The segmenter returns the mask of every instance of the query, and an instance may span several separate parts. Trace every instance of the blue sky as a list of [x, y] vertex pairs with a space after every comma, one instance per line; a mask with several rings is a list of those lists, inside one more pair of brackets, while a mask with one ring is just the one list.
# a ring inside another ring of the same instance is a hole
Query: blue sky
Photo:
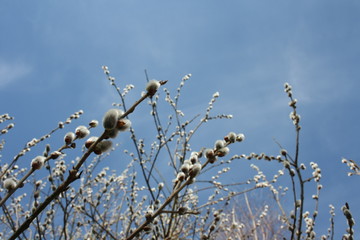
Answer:
[[[2, 1], [0, 9], [0, 89], [1, 113], [8, 113], [15, 117], [16, 128], [6, 136], [7, 144], [2, 159], [14, 156], [29, 139], [43, 135], [75, 111], [83, 109], [85, 114], [80, 123], [93, 119], [101, 119], [103, 114], [118, 98], [102, 73], [101, 66], [106, 64], [121, 86], [135, 84], [135, 94], [129, 97], [129, 102], [134, 101], [145, 85], [144, 68], [151, 78], [170, 80], [166, 87], [174, 92], [180, 80], [185, 74], [192, 73], [192, 77], [185, 88], [181, 109], [190, 116], [203, 111], [213, 93], [219, 91], [221, 96], [214, 111], [234, 114], [234, 119], [222, 124], [216, 121], [208, 126], [215, 132], [203, 131], [194, 142], [195, 149], [209, 144], [229, 131], [244, 132], [247, 137], [246, 141], [231, 153], [266, 152], [270, 154], [279, 153], [273, 137], [292, 152], [294, 133], [289, 117], [288, 99], [283, 91], [283, 83], [288, 82], [292, 85], [302, 119], [301, 160], [307, 163], [313, 161], [318, 162], [323, 171], [323, 225], [328, 226], [328, 203], [336, 206], [339, 225], [338, 233], [345, 231], [344, 219], [339, 210], [345, 201], [349, 202], [355, 216], [360, 216], [358, 185], [358, 178], [346, 177], [347, 168], [340, 161], [342, 157], [360, 160], [358, 135], [360, 130], [358, 122], [360, 98], [358, 93], [360, 70], [360, 2], [354, 1], [249, 1], [101, 1], [83, 1]], [[141, 119], [146, 110], [134, 114], [134, 126], [138, 120], [140, 130], [145, 128]], [[61, 133], [53, 137], [53, 141], [63, 138]]]

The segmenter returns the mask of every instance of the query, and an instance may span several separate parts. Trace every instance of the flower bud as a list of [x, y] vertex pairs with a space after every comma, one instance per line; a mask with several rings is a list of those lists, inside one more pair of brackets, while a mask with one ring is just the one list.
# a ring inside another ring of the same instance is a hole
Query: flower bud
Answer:
[[107, 137], [105, 138], [116, 138], [119, 132], [120, 131], [116, 128], [112, 129], [107, 131]]
[[51, 159], [57, 159], [62, 153], [58, 151], [55, 151], [51, 153], [50, 156]]
[[86, 126], [78, 126], [75, 130], [75, 135], [80, 139], [84, 138], [90, 134], [90, 132]]
[[119, 131], [126, 131], [130, 129], [131, 125], [131, 121], [128, 119], [122, 118], [124, 119], [119, 119], [116, 126]]
[[205, 156], [207, 159], [212, 158], [216, 155], [215, 154], [213, 150], [214, 149], [206, 149], [204, 152]]
[[6, 179], [5, 179], [3, 183], [3, 187], [7, 190], [10, 191], [16, 187], [16, 181], [12, 178], [8, 178]]
[[152, 215], [154, 211], [153, 210], [152, 206], [149, 206], [145, 214], [145, 218], [150, 221], [152, 219]]
[[190, 168], [190, 165], [188, 163], [184, 163], [183, 165], [182, 163], [181, 170], [182, 172], [186, 174], [187, 174]]
[[89, 124], [89, 126], [94, 128], [98, 126], [98, 121], [96, 120], [92, 120]]
[[212, 157], [208, 159], [209, 163], [213, 164], [214, 163], [217, 161], [217, 156], [213, 156], [215, 157]]
[[90, 148], [90, 147], [93, 143], [97, 141], [98, 137], [93, 136], [89, 138], [88, 138], [85, 143], [85, 146], [87, 149]]
[[215, 143], [214, 149], [215, 148], [217, 150], [222, 148], [225, 147], [225, 141], [223, 140], [217, 140]]
[[189, 175], [192, 178], [194, 178], [200, 173], [202, 166], [200, 163], [194, 163], [196, 164], [192, 165], [190, 170]]
[[120, 109], [111, 109], [105, 113], [103, 120], [103, 125], [106, 130], [110, 130], [115, 128], [117, 123], [117, 122], [123, 113]]
[[99, 155], [107, 151], [112, 147], [112, 142], [110, 141], [105, 141], [107, 140], [103, 141], [97, 144], [94, 150], [94, 153]]
[[286, 156], [287, 155], [287, 151], [285, 149], [281, 149], [280, 152], [281, 155]]
[[31, 165], [32, 169], [37, 170], [41, 168], [44, 164], [46, 158], [43, 156], [39, 156], [35, 157], [31, 162]]
[[102, 153], [100, 148], [96, 147], [95, 148], [93, 151], [96, 155], [101, 155]]
[[34, 198], [37, 199], [40, 195], [40, 191], [35, 191], [34, 194]]
[[155, 80], [150, 80], [152, 81], [149, 81], [146, 87], [146, 90], [150, 96], [152, 96], [156, 93], [158, 89], [161, 85], [159, 81]]
[[67, 145], [71, 143], [72, 143], [75, 138], [75, 134], [73, 132], [69, 132], [65, 135], [64, 140]]
[[217, 156], [222, 157], [226, 156], [229, 152], [230, 151], [228, 147], [224, 147], [217, 150]]
[[352, 217], [351, 212], [349, 211], [350, 210], [345, 207], [343, 207], [342, 210], [344, 215], [347, 219], [351, 219]]
[[181, 172], [180, 171], [177, 175], [177, 180], [181, 182], [184, 181], [186, 176], [185, 173]]
[[237, 142], [241, 142], [245, 140], [245, 135], [241, 133], [236, 136], [236, 140]]
[[162, 183], [161, 181], [158, 185], [158, 189], [161, 190], [163, 189], [164, 185], [163, 181]]
[[198, 155], [196, 154], [192, 154], [189, 160], [190, 160], [191, 163], [194, 164], [198, 162]]
[[213, 163], [216, 162], [217, 158], [217, 156], [215, 154], [213, 149], [206, 149], [204, 153], [205, 155], [205, 156], [209, 162], [209, 163]]
[[50, 144], [47, 144], [44, 151], [43, 156], [47, 157], [49, 153], [51, 148], [50, 149]]
[[226, 142], [234, 143], [236, 141], [237, 135], [233, 132], [231, 132], [224, 138]]

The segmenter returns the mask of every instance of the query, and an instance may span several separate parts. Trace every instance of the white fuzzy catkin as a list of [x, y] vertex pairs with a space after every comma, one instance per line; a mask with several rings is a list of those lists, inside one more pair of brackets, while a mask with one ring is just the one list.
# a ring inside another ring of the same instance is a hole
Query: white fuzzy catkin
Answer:
[[200, 173], [202, 166], [200, 163], [194, 163], [196, 164], [192, 165], [190, 170], [189, 175], [192, 178], [194, 178]]
[[159, 81], [155, 80], [151, 80], [151, 82], [150, 80], [146, 86], [146, 91], [151, 95], [149, 96], [153, 96], [161, 85]]
[[176, 180], [181, 182], [181, 181], [185, 180], [186, 176], [184, 172], [179, 172], [177, 175], [177, 176]]
[[215, 156], [214, 150], [209, 148], [205, 150], [204, 153], [204, 154], [207, 159], [211, 158]]
[[103, 126], [106, 130], [110, 130], [115, 128], [118, 120], [120, 117], [120, 111], [117, 109], [111, 109], [105, 113], [103, 120]]
[[117, 123], [117, 129], [120, 131], [126, 131], [130, 129], [131, 125], [131, 121], [129, 119], [125, 119], [125, 118], [123, 119], [119, 119]]
[[72, 132], [68, 132], [64, 137], [64, 141], [66, 144], [70, 144], [74, 141], [75, 137], [75, 134]]
[[87, 137], [90, 133], [90, 132], [86, 126], [78, 126], [75, 130], [75, 135], [80, 139]]
[[217, 150], [222, 148], [225, 147], [225, 143], [226, 144], [224, 140], [217, 140], [215, 143], [214, 149], [215, 148]]
[[287, 150], [283, 149], [281, 149], [280, 152], [281, 155], [286, 156], [287, 154]]
[[206, 149], [204, 152], [205, 157], [206, 157], [209, 162], [209, 163], [213, 163], [216, 162], [217, 158], [217, 156], [215, 154], [213, 149]]
[[116, 138], [119, 132], [120, 131], [116, 128], [110, 130], [108, 130], [107, 135], [109, 138]]
[[62, 153], [59, 151], [54, 151], [50, 154], [50, 158], [53, 159], [57, 159]]
[[104, 140], [105, 141], [102, 141], [96, 146], [99, 147], [102, 153], [103, 153], [111, 149], [112, 145], [112, 141], [108, 141]]
[[219, 157], [223, 157], [227, 155], [229, 152], [230, 151], [228, 147], [225, 147], [221, 148], [217, 150], [217, 154]]
[[233, 132], [230, 132], [227, 136], [226, 138], [228, 139], [226, 140], [232, 143], [234, 143], [236, 140], [237, 135]]
[[96, 120], [92, 120], [91, 122], [90, 120], [89, 126], [95, 128], [93, 127], [97, 127], [99, 122]]
[[5, 179], [3, 183], [3, 187], [9, 191], [15, 188], [16, 186], [16, 181], [12, 178], [8, 178], [6, 179]]
[[187, 163], [183, 163], [181, 166], [181, 171], [186, 174], [187, 174], [190, 168], [190, 165]]
[[39, 170], [37, 169], [41, 169], [44, 164], [46, 158], [44, 156], [40, 156], [40, 155], [36, 157], [31, 161], [31, 165], [32, 169]]
[[85, 143], [85, 147], [87, 148], [91, 148], [90, 147], [93, 143], [97, 141], [98, 137], [94, 136], [91, 136], [93, 137], [88, 138]]
[[241, 133], [237, 135], [236, 140], [237, 142], [241, 142], [245, 140], [245, 135]]

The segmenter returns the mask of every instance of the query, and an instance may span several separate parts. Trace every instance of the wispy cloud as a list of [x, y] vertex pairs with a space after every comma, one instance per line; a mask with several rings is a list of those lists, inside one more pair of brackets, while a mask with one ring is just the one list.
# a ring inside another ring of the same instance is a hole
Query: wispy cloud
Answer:
[[348, 67], [334, 56], [330, 54], [324, 56], [316, 53], [307, 52], [300, 49], [293, 48], [289, 49], [287, 58], [289, 63], [288, 80], [293, 86], [297, 94], [297, 97], [303, 101], [308, 103], [315, 102], [324, 102], [328, 103], [346, 97], [353, 87], [352, 76], [346, 73], [348, 69]]
[[32, 67], [30, 65], [20, 62], [9, 62], [2, 59], [0, 59], [0, 88], [4, 88], [5, 87], [9, 84], [19, 80], [30, 73], [32, 71]]

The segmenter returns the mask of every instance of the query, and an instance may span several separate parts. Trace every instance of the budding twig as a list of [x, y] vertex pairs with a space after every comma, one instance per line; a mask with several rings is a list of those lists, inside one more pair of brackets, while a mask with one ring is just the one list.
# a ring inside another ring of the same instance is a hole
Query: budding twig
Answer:
[[[17, 238], [20, 234], [28, 228], [33, 220], [54, 200], [63, 192], [67, 190], [70, 184], [80, 178], [82, 172], [79, 173], [79, 170], [84, 163], [94, 150], [98, 143], [107, 137], [108, 130], [105, 130], [101, 136], [94, 142], [84, 154], [75, 166], [69, 171], [69, 175], [65, 181], [57, 187], [55, 191], [49, 196], [36, 208], [30, 217], [26, 219], [24, 223], [19, 227], [9, 239], [9, 240], [13, 240]], [[125, 117], [134, 111], [137, 106], [150, 95], [148, 93], [143, 96], [136, 102], [134, 103], [132, 107], [125, 112], [122, 117]], [[30, 171], [28, 175], [30, 176], [32, 172]], [[4, 200], [0, 202], [5, 202]]]

